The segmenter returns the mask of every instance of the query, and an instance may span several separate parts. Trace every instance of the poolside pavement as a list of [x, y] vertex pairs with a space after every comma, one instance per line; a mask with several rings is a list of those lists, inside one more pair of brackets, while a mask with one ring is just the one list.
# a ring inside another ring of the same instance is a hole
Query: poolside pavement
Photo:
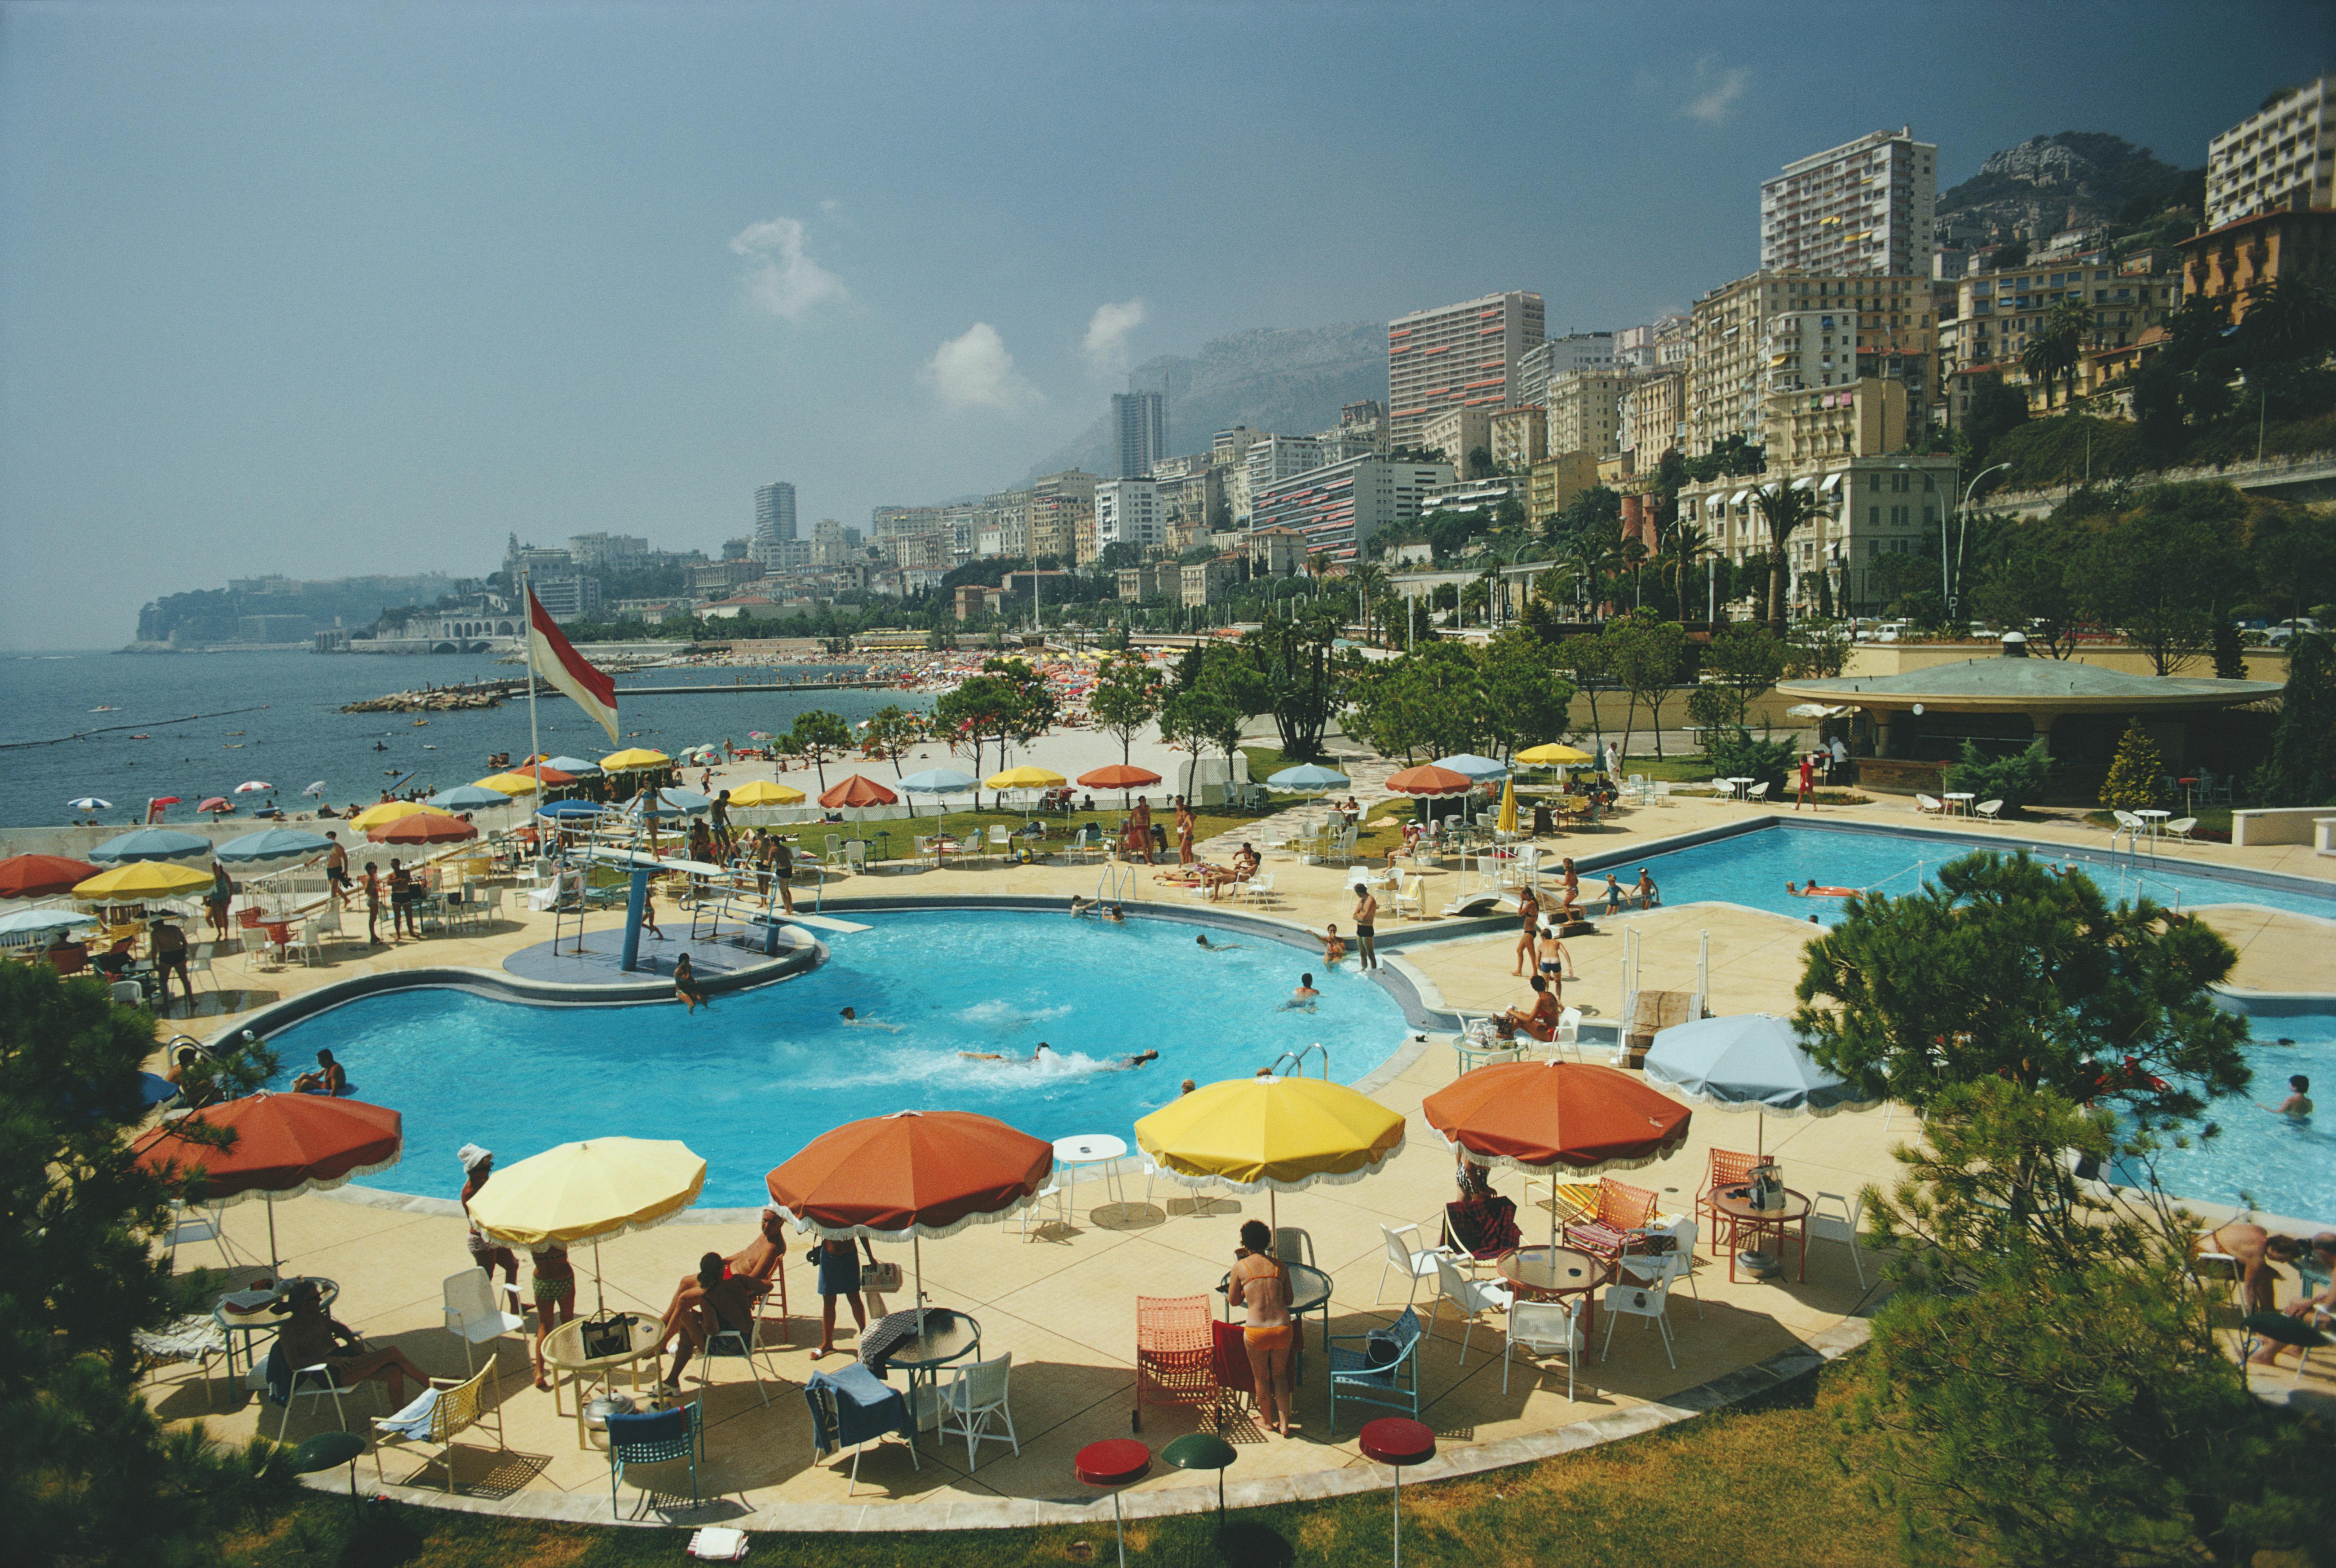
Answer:
[[[1143, 1192], [1139, 1175], [1121, 1207], [1088, 1175], [1071, 1225], [979, 1225], [922, 1249], [930, 1300], [979, 1319], [985, 1356], [1013, 1352], [1013, 1407], [1022, 1454], [986, 1443], [978, 1469], [928, 1436], [915, 1471], [897, 1440], [867, 1450], [858, 1496], [846, 1497], [849, 1459], [813, 1463], [801, 1384], [812, 1370], [818, 1301], [796, 1238], [787, 1265], [792, 1346], [775, 1350], [767, 1410], [736, 1360], [725, 1359], [702, 1396], [708, 1424], [703, 1508], [669, 1516], [793, 1528], [910, 1528], [1094, 1516], [1069, 1462], [1084, 1443], [1130, 1432], [1136, 1297], [1206, 1294], [1228, 1266], [1239, 1221], [1265, 1212], [1262, 1197], [1222, 1199], [1197, 1216], [1188, 1190]], [[1477, 1326], [1462, 1363], [1463, 1327], [1447, 1310], [1423, 1347], [1422, 1416], [1445, 1439], [1446, 1463], [1518, 1459], [1679, 1415], [1743, 1368], [1855, 1338], [1856, 1314], [1873, 1300], [1842, 1244], [1814, 1244], [1806, 1280], [1728, 1283], [1726, 1261], [1704, 1237], [1694, 1292], [1679, 1290], [1670, 1310], [1678, 1367], [1636, 1320], [1619, 1323], [1610, 1360], [1586, 1356], [1571, 1400], [1562, 1365], [1538, 1376], [1517, 1365], [1504, 1394], [1497, 1322]], [[440, 1281], [470, 1265], [453, 1205], [344, 1191], [278, 1203], [276, 1222], [287, 1265], [340, 1282], [337, 1317], [444, 1376], [462, 1373], [462, 1349], [441, 1329]], [[1698, 944], [1708, 934], [1711, 1010], [1789, 1012], [1808, 929], [1786, 916], [1704, 903], [1627, 915], [1570, 944], [1578, 973], [1566, 998], [1611, 1017], [1619, 1000], [1623, 930], [1638, 931], [1642, 986], [1692, 989]], [[1387, 1253], [1381, 1225], [1417, 1224], [1430, 1240], [1452, 1185], [1452, 1155], [1416, 1115], [1407, 1146], [1371, 1180], [1282, 1196], [1280, 1220], [1309, 1232], [1317, 1262], [1335, 1278], [1332, 1331], [1357, 1334], [1401, 1312], [1406, 1282], [1375, 1299]], [[465, 1446], [455, 1458], [458, 1505], [595, 1521], [609, 1518], [605, 1457], [578, 1447], [574, 1422], [530, 1386], [520, 1338], [497, 1343], [509, 1453]], [[1291, 1440], [1235, 1427], [1234, 1500], [1251, 1503], [1383, 1484], [1384, 1471], [1358, 1457], [1351, 1409], [1332, 1437], [1319, 1344], [1309, 1347]], [[336, 945], [322, 967], [219, 976], [229, 989], [194, 1026], [209, 1036], [277, 998], [361, 973], [447, 964], [495, 970], [508, 953], [550, 936], [550, 917], [521, 913], [485, 934], [440, 937], [369, 951]], [[1849, 1194], [1895, 1174], [1888, 1150], [1914, 1130], [1907, 1112], [1879, 1110], [1818, 1120], [1767, 1121], [1765, 1138], [1796, 1190]], [[610, 1305], [656, 1313], [703, 1250], [734, 1251], [752, 1234], [751, 1217], [696, 1215], [599, 1249]], [[1064, 899], [1095, 889], [1095, 867], [978, 865], [909, 873], [879, 871], [829, 885], [828, 909], [848, 915], [853, 897]], [[2327, 989], [2329, 924], [2243, 904], [2200, 911], [2240, 949], [2236, 985], [2262, 991]], [[1489, 1010], [1528, 994], [1514, 966], [1514, 931], [1444, 924], [1453, 940], [1402, 946], [1394, 954], [1438, 1005]], [[1689, 1209], [1711, 1147], [1749, 1148], [1753, 1118], [1698, 1108], [1685, 1148], [1622, 1179], [1659, 1189], [1666, 1210]], [[1689, 799], [1564, 838], [1556, 852], [1582, 855], [1743, 820], [1751, 807]], [[251, 1433], [262, 1414], [253, 1396], [164, 1368], [152, 1393], [166, 1419], [203, 1419], [227, 1437]], [[1318, 928], [1352, 904], [1341, 868], [1272, 863], [1284, 896], [1252, 917]], [[1455, 1072], [1450, 1050], [1429, 1046], [1385, 1076], [1374, 1096], [1407, 1115]], [[2195, 845], [2182, 858], [2327, 878], [2336, 863], [2293, 852]], [[1161, 1467], [1129, 1497], [1132, 1511], [1213, 1503], [1213, 1478]], [[224, 1212], [229, 1245], [266, 1260], [266, 1212], [251, 1203]], [[1196, 1411], [1147, 1406], [1140, 1436], [1155, 1449], [1200, 1424]], [[393, 1454], [387, 1477], [443, 1501], [443, 1468]], [[2017, 830], [2039, 841], [2099, 845], [2099, 830], [2049, 822]], [[1825, 814], [1918, 830], [1911, 809], [1881, 804]], [[332, 1407], [302, 1400], [290, 1419], [293, 1438], [330, 1427]], [[1137, 871], [1142, 899], [1188, 907], [1197, 902]], [[370, 1388], [349, 1398], [351, 1425], [388, 1407]], [[2336, 1368], [2306, 1372], [2302, 1386], [2336, 1393]], [[578, 1254], [584, 1307], [593, 1300], [589, 1254]], [[216, 1262], [215, 1250], [200, 1243], [180, 1262]], [[481, 1092], [528, 1093], [523, 1079]], [[1544, 1212], [1523, 1213], [1529, 1242]], [[684, 1392], [702, 1397], [693, 1366]], [[1497, 1180], [1523, 1202], [1515, 1175]]]

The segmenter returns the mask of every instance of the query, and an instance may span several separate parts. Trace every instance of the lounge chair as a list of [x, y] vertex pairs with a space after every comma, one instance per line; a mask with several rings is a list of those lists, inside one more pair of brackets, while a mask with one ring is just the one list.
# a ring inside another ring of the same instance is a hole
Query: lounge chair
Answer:
[[1144, 1404], [1199, 1406], [1215, 1404], [1218, 1395], [1213, 1359], [1212, 1313], [1208, 1295], [1174, 1298], [1137, 1297], [1136, 1418], [1139, 1423]]

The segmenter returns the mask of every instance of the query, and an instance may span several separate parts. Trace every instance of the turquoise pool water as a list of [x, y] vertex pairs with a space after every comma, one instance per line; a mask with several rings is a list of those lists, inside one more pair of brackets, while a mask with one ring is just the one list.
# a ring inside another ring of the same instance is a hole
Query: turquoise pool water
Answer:
[[[368, 1184], [404, 1193], [453, 1198], [462, 1184], [454, 1151], [469, 1141], [492, 1148], [504, 1164], [563, 1142], [614, 1134], [683, 1140], [708, 1161], [705, 1205], [760, 1204], [765, 1173], [826, 1130], [857, 1118], [914, 1107], [980, 1111], [1042, 1138], [1103, 1132], [1133, 1141], [1133, 1122], [1176, 1096], [1184, 1076], [1204, 1083], [1254, 1072], [1283, 1051], [1327, 1041], [1333, 1077], [1350, 1083], [1377, 1066], [1405, 1037], [1406, 1018], [1391, 996], [1352, 969], [1326, 977], [1313, 953], [1246, 934], [1209, 936], [1240, 945], [1222, 953], [1200, 950], [1194, 924], [1137, 918], [1120, 927], [1021, 911], [858, 913], [870, 931], [826, 936], [832, 959], [804, 978], [716, 999], [692, 1016], [677, 1004], [618, 1008], [540, 1008], [434, 988], [359, 999], [292, 1026], [271, 1038], [290, 1072], [327, 1047], [346, 1064], [358, 1096], [404, 1114], [404, 1160]], [[1309, 969], [1323, 993], [1313, 1012], [1284, 1011], [1280, 1005]], [[1149, 1048], [1161, 1057], [1135, 1070], [1114, 1070], [1118, 1060]], [[1050, 1043], [1061, 1060], [1031, 1066], [1039, 1041]], [[870, 1023], [845, 1025], [838, 1014], [848, 1006]], [[961, 1052], [995, 1053], [1018, 1061], [971, 1060]]]
[[[2247, 1096], [2218, 1101], [2209, 1115], [2220, 1134], [2185, 1148], [2166, 1148], [2155, 1156], [2156, 1177], [2168, 1192], [2183, 1197], [2240, 1205], [2327, 1225], [2336, 1225], [2336, 1010], [2298, 1015], [2253, 1018], [2250, 1022], [2256, 1042], [2249, 1053], [2255, 1076]], [[2260, 1108], [2286, 1099], [2290, 1075], [2308, 1076], [2318, 1109], [2312, 1118], [2297, 1122]], [[2139, 1174], [2126, 1169], [2123, 1179], [2138, 1183]]]
[[[1917, 836], [1806, 827], [1787, 824], [1620, 863], [1611, 869], [1626, 888], [1636, 881], [1637, 867], [1646, 864], [1668, 903], [1719, 900], [1831, 924], [1840, 914], [1840, 899], [1796, 897], [1784, 891], [1786, 881], [1882, 891], [1894, 895], [1909, 892], [1942, 863], [1983, 848], [2013, 849], [2012, 843], [1967, 845]], [[2185, 908], [2238, 901], [2336, 920], [2336, 886], [2325, 891], [2259, 885], [2198, 870], [2195, 852], [2150, 858], [2054, 847], [2048, 857], [2056, 863], [2074, 861], [2113, 899], [2147, 895], [2165, 904]], [[1584, 877], [1584, 898], [1604, 881]]]

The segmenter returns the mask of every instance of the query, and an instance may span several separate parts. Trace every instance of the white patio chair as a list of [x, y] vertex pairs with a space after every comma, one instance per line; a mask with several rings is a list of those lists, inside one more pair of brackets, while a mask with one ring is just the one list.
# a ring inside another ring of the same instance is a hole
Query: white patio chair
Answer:
[[991, 824], [988, 830], [987, 843], [988, 850], [1002, 861], [1009, 856], [1011, 846], [1011, 836], [1007, 829], [1002, 824]]
[[2119, 809], [2112, 812], [2115, 825], [2111, 830], [2112, 843], [2118, 833], [2125, 833], [2136, 839], [2146, 831], [2146, 823], [2141, 817], [2130, 812]]
[[1562, 1009], [1552, 1043], [1557, 1055], [1562, 1058], [1570, 1051], [1574, 1060], [1582, 1059], [1580, 1042], [1580, 1027], [1583, 1014], [1579, 1007], [1568, 1007]]
[[292, 1376], [292, 1385], [280, 1418], [277, 1443], [283, 1444], [294, 1404], [303, 1397], [313, 1400], [329, 1398], [335, 1405], [336, 1422], [342, 1430], [346, 1431], [346, 1413], [341, 1396], [352, 1390], [340, 1385], [329, 1363], [321, 1362], [295, 1369]]
[[2195, 817], [2186, 817], [2169, 821], [2162, 825], [2160, 832], [2164, 837], [2194, 842], [2193, 834], [2198, 824], [2198, 819]]
[[[464, 1342], [466, 1376], [475, 1364], [472, 1347], [525, 1329], [525, 1318], [515, 1310], [506, 1311], [499, 1306], [491, 1277], [485, 1270], [474, 1268], [446, 1277], [442, 1285], [443, 1322], [447, 1330]], [[517, 1307], [519, 1300], [517, 1287], [507, 1283], [501, 1288]]]
[[1772, 786], [1768, 781], [1763, 781], [1749, 787], [1746, 793], [1745, 798], [1748, 803], [1766, 803]]
[[1384, 1301], [1384, 1288], [1390, 1271], [1401, 1271], [1410, 1281], [1406, 1296], [1406, 1307], [1413, 1305], [1420, 1281], [1437, 1276], [1436, 1258], [1442, 1254], [1441, 1247], [1416, 1248], [1403, 1239], [1406, 1233], [1416, 1241], [1423, 1235], [1420, 1225], [1407, 1224], [1399, 1226], [1379, 1226], [1386, 1242], [1387, 1256], [1374, 1302], [1375, 1307]]
[[226, 1242], [218, 1213], [190, 1207], [181, 1200], [173, 1199], [170, 1203], [171, 1218], [164, 1238], [171, 1265], [175, 1268], [175, 1254], [180, 1244], [210, 1241], [219, 1247], [223, 1264], [231, 1267], [235, 1261]]
[[1702, 1316], [1699, 1290], [1694, 1273], [1699, 1223], [1690, 1217], [1655, 1229], [1672, 1237], [1672, 1251], [1659, 1254], [1624, 1254], [1619, 1261], [1619, 1270], [1635, 1282], [1660, 1282], [1667, 1288], [1684, 1278], [1695, 1298], [1698, 1319]]
[[1865, 1286], [1860, 1256], [1860, 1227], [1862, 1219], [1863, 1193], [1848, 1196], [1829, 1191], [1815, 1193], [1806, 1223], [1812, 1240], [1840, 1242], [1847, 1247], [1862, 1290]]
[[1990, 821], [1999, 821], [2005, 803], [2000, 799], [1993, 799], [1979, 803], [1972, 808], [1974, 816]]
[[1657, 1282], [1645, 1284], [1625, 1283], [1607, 1287], [1601, 1305], [1609, 1315], [1601, 1361], [1610, 1356], [1614, 1327], [1620, 1316], [1633, 1315], [1648, 1320], [1660, 1330], [1669, 1365], [1677, 1368], [1666, 1312], [1669, 1281], [1668, 1277]]
[[1672, 782], [1666, 780], [1657, 780], [1653, 786], [1653, 804], [1659, 808], [1671, 808], [1675, 803], [1672, 797]]
[[853, 873], [861, 873], [866, 872], [868, 845], [865, 841], [852, 840], [845, 842], [843, 846], [843, 859], [847, 870]]
[[1285, 1263], [1301, 1263], [1310, 1268], [1317, 1265], [1309, 1232], [1299, 1227], [1280, 1227], [1274, 1231], [1273, 1249], [1276, 1258]]
[[1391, 895], [1390, 905], [1392, 912], [1399, 918], [1426, 919], [1424, 881], [1420, 876], [1415, 875], [1401, 881]]
[[1510, 1310], [1513, 1293], [1504, 1286], [1465, 1279], [1455, 1261], [1447, 1254], [1438, 1253], [1435, 1261], [1439, 1281], [1439, 1294], [1431, 1312], [1431, 1323], [1439, 1318], [1444, 1301], [1452, 1301], [1466, 1321], [1459, 1363], [1464, 1366], [1469, 1341], [1477, 1320], [1486, 1312]]
[[321, 925], [319, 920], [313, 919], [302, 922], [297, 945], [301, 962], [307, 967], [315, 967], [324, 963]]
[[[978, 1468], [977, 1446], [979, 1441], [1007, 1441], [1018, 1458], [1018, 1440], [1014, 1431], [1009, 1405], [1011, 1351], [995, 1359], [975, 1362], [962, 1368], [940, 1393], [939, 1432], [943, 1438], [955, 1432], [966, 1437], [969, 1470]], [[1003, 1423], [1003, 1434], [989, 1429], [993, 1418]]]
[[[1516, 1301], [1510, 1310], [1504, 1357], [1503, 1392], [1507, 1393], [1510, 1365], [1519, 1349], [1532, 1357], [1563, 1354], [1568, 1370], [1568, 1400], [1573, 1400], [1578, 1366], [1586, 1336], [1582, 1322], [1585, 1299], [1577, 1297], [1562, 1302]], [[1542, 1369], [1535, 1364], [1536, 1379]]]
[[1275, 897], [1275, 875], [1261, 871], [1251, 875], [1242, 885], [1244, 901], [1262, 904]]
[[1026, 1240], [1029, 1236], [1032, 1215], [1043, 1203], [1052, 1203], [1056, 1211], [1053, 1216], [1041, 1222], [1042, 1225], [1060, 1222], [1067, 1223], [1067, 1215], [1062, 1207], [1064, 1191], [1060, 1167], [1056, 1167], [1055, 1174], [1051, 1174], [1046, 1184], [1034, 1194], [1035, 1201], [1021, 1209], [1022, 1235]]
[[215, 993], [219, 988], [213, 966], [213, 956], [217, 944], [209, 942], [190, 944], [188, 975], [190, 989], [198, 977]]
[[1925, 794], [1916, 793], [1915, 799], [1919, 814], [1934, 815], [1942, 815], [1944, 812], [1944, 803], [1942, 800]]
[[124, 979], [112, 982], [110, 989], [112, 1000], [118, 1005], [141, 1007], [145, 1005], [146, 998], [142, 985], [135, 980]]

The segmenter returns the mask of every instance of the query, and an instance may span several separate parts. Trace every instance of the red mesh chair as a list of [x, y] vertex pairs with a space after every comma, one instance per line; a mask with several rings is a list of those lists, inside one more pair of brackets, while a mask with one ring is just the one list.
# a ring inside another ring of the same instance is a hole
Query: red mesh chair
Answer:
[[1732, 1242], [1732, 1223], [1726, 1223], [1714, 1201], [1717, 1193], [1748, 1182], [1750, 1171], [1759, 1159], [1754, 1154], [1715, 1148], [1709, 1150], [1707, 1180], [1696, 1197], [1696, 1211], [1714, 1245], [1728, 1249]]
[[1566, 1224], [1562, 1232], [1569, 1243], [1611, 1263], [1638, 1243], [1640, 1231], [1650, 1223], [1657, 1210], [1657, 1193], [1602, 1177], [1600, 1182], [1595, 1215]]
[[1216, 1425], [1220, 1433], [1225, 1428], [1228, 1399], [1233, 1400], [1238, 1407], [1238, 1396], [1246, 1395], [1254, 1402], [1255, 1391], [1253, 1368], [1247, 1355], [1244, 1325], [1212, 1318], [1211, 1327], [1213, 1341], [1213, 1371], [1217, 1385]]
[[1213, 1405], [1218, 1397], [1217, 1359], [1211, 1299], [1205, 1294], [1183, 1298], [1137, 1298], [1136, 1420], [1139, 1426], [1144, 1404], [1197, 1406]]

